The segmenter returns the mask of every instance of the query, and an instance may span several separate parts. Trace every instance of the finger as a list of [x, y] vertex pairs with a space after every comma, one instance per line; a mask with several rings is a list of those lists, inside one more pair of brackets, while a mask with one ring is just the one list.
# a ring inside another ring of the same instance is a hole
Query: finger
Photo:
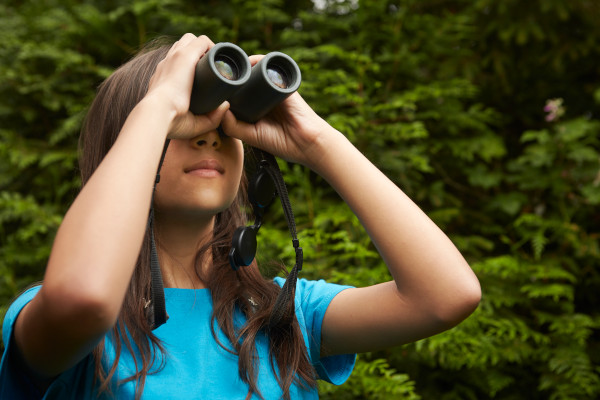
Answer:
[[201, 115], [195, 115], [189, 111], [184, 115], [178, 118], [173, 124], [168, 136], [171, 139], [184, 139], [191, 138], [210, 131], [216, 130], [222, 122], [224, 115], [229, 109], [229, 102], [224, 102], [211, 112]]
[[207, 36], [203, 35], [196, 37], [190, 34], [190, 36], [186, 36], [184, 41], [178, 48], [174, 50], [174, 53], [180, 54], [183, 56], [180, 58], [187, 60], [186, 63], [191, 62], [195, 65], [215, 44]]
[[224, 132], [229, 136], [239, 139], [248, 144], [252, 146], [257, 146], [257, 133], [256, 126], [237, 119], [233, 113], [229, 109], [224, 115], [221, 124]]
[[190, 33], [186, 33], [178, 40], [173, 44], [167, 53], [167, 57], [180, 48], [196, 38], [196, 36]]
[[252, 55], [248, 57], [251, 65], [252, 66], [256, 65], [261, 59], [265, 57], [265, 55]]
[[214, 46], [214, 43], [207, 36], [203, 35], [197, 37], [190, 33], [186, 33], [176, 42], [170, 48], [165, 58], [173, 57], [176, 53], [180, 52], [188, 54], [196, 61], [200, 59], [208, 50]]
[[211, 111], [205, 115], [209, 122], [210, 130], [215, 129], [222, 124], [225, 115], [230, 108], [230, 102], [225, 101], [219, 105], [216, 109]]
[[192, 39], [189, 43], [186, 43], [186, 47], [190, 47], [199, 52], [200, 58], [209, 50], [215, 45], [213, 41], [205, 35], [201, 35]]
[[193, 79], [194, 72], [193, 68], [209, 49], [215, 45], [207, 36], [203, 35], [197, 37], [192, 34], [185, 34], [178, 42], [171, 47], [168, 52], [164, 62], [169, 63], [175, 68], [186, 68], [186, 75], [189, 79]]

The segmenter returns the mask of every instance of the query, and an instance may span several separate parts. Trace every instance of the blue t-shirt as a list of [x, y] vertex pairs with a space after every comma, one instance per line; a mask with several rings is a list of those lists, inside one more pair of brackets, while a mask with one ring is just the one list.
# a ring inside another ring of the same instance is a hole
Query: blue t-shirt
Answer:
[[[165, 294], [169, 321], [154, 331], [157, 337], [162, 340], [166, 350], [165, 366], [159, 373], [149, 374], [146, 378], [142, 399], [190, 399], [195, 398], [218, 399], [245, 399], [249, 387], [239, 378], [237, 357], [223, 349], [213, 338], [210, 327], [211, 322], [212, 300], [208, 289], [191, 290], [167, 288]], [[336, 384], [342, 384], [351, 373], [355, 360], [354, 354], [320, 358], [321, 325], [327, 307], [336, 294], [348, 287], [319, 281], [298, 279], [295, 302], [297, 318], [312, 362], [320, 379]], [[3, 323], [3, 339], [6, 347], [0, 367], [0, 400], [9, 399], [34, 398], [25, 396], [23, 389], [28, 386], [27, 377], [17, 375], [17, 369], [7, 362], [7, 352], [11, 351], [11, 337], [15, 320], [22, 309], [35, 295], [39, 290], [38, 286], [25, 292], [10, 306]], [[78, 364], [57, 377], [46, 392], [42, 399], [98, 399], [94, 384], [94, 367], [92, 357], [88, 356]], [[256, 346], [259, 357], [258, 387], [265, 400], [281, 398], [282, 392], [273, 373], [268, 356], [268, 338], [259, 335]], [[132, 355], [123, 349], [114, 382], [132, 375], [135, 370]], [[135, 383], [129, 382], [114, 388], [111, 398], [132, 399], [135, 393]], [[317, 389], [306, 390], [294, 384], [290, 390], [291, 399], [318, 399]], [[111, 366], [114, 359], [114, 344], [107, 334], [105, 344], [108, 360], [104, 367]], [[229, 343], [221, 331], [216, 333], [223, 344]], [[236, 324], [243, 324], [244, 318], [240, 312], [236, 317]], [[280, 287], [284, 279], [275, 278]]]

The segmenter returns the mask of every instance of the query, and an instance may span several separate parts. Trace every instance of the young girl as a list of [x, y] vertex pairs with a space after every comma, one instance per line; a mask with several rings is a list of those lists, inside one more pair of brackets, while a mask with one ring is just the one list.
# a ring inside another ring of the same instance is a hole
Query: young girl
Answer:
[[[5, 349], [0, 370], [0, 399], [90, 399], [94, 398], [227, 399], [317, 399], [316, 379], [323, 379], [340, 385], [351, 373], [355, 353], [399, 345], [441, 332], [459, 323], [475, 309], [481, 296], [478, 281], [460, 253], [430, 219], [342, 135], [322, 120], [296, 92], [255, 125], [237, 121], [226, 102], [208, 114], [197, 116], [188, 111], [195, 64], [214, 44], [206, 37], [187, 34], [174, 44], [143, 52], [115, 72], [101, 87], [84, 124], [81, 140], [81, 169], [84, 185], [58, 230], [42, 285], [28, 290], [13, 303], [2, 324]], [[268, 323], [283, 279], [263, 280], [255, 263], [233, 271], [227, 257], [234, 229], [246, 223], [242, 210], [246, 201], [243, 142], [312, 169], [331, 184], [362, 222], [388, 267], [393, 280], [369, 287], [351, 288], [318, 281], [298, 280], [295, 297], [295, 313], [278, 325]], [[153, 331], [147, 319], [150, 284], [148, 216], [152, 200], [154, 212], [153, 229], [164, 282], [168, 322]], [[153, 197], [153, 185], [166, 138], [171, 139]], [[262, 57], [253, 55], [250, 60], [253, 65]]]

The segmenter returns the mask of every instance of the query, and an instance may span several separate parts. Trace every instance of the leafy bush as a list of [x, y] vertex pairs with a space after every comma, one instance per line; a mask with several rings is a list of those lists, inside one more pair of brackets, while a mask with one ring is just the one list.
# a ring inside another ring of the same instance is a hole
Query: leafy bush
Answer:
[[[360, 356], [354, 375], [344, 386], [321, 385], [321, 397], [341, 399], [593, 399], [600, 396], [600, 319], [597, 307], [600, 302], [599, 248], [600, 150], [598, 49], [600, 4], [586, 0], [513, 0], [335, 1], [281, 0], [185, 2], [181, 0], [89, 1], [27, 1], [0, 4], [0, 272], [0, 313], [27, 284], [41, 279], [54, 234], [79, 185], [76, 167], [76, 143], [80, 122], [99, 82], [148, 40], [159, 35], [178, 36], [187, 31], [206, 34], [215, 41], [235, 41], [249, 53], [286, 52], [298, 61], [304, 77], [300, 92], [320, 115], [341, 131], [431, 216], [450, 236], [470, 262], [482, 282], [483, 300], [478, 310], [462, 324], [446, 333], [395, 349]], [[362, 286], [390, 278], [356, 218], [321, 178], [299, 166], [282, 163], [307, 260], [303, 275]], [[287, 230], [279, 207], [273, 207], [261, 232], [259, 259], [292, 260]]]

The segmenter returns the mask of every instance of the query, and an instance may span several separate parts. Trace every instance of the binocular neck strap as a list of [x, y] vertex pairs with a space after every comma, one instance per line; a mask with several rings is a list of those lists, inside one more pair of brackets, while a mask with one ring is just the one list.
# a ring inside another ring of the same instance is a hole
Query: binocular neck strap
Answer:
[[153, 226], [154, 212], [154, 195], [156, 187], [160, 180], [160, 170], [162, 166], [170, 140], [168, 138], [165, 143], [159, 163], [152, 193], [152, 198], [147, 228], [150, 234], [151, 248], [150, 262], [151, 272], [151, 282], [150, 301], [145, 305], [146, 317], [150, 326], [151, 330], [153, 330], [164, 324], [168, 318], [166, 311], [163, 281], [155, 242]]
[[299, 244], [297, 236], [295, 220], [289, 198], [287, 189], [275, 157], [271, 154], [258, 149], [253, 149], [261, 156], [261, 163], [266, 166], [266, 170], [274, 183], [285, 215], [295, 251], [295, 265], [288, 275], [284, 284], [275, 302], [268, 324], [271, 328], [277, 326], [280, 322], [285, 320], [286, 315], [295, 315], [295, 303], [294, 299], [298, 273], [302, 269], [303, 261], [303, 251]]
[[[267, 172], [273, 181], [280, 199], [295, 250], [295, 265], [288, 275], [275, 303], [268, 323], [270, 327], [277, 326], [288, 315], [295, 315], [295, 304], [294, 299], [298, 273], [302, 269], [303, 261], [303, 251], [299, 244], [297, 236], [295, 220], [289, 199], [287, 189], [275, 157], [271, 154], [257, 149], [253, 149], [259, 153], [266, 166]], [[152, 330], [156, 329], [165, 323], [168, 318], [165, 305], [164, 286], [155, 242], [153, 226], [154, 213], [153, 202], [156, 185], [160, 180], [160, 172], [170, 140], [167, 140], [163, 149], [157, 172], [152, 194], [152, 200], [147, 227], [150, 233], [151, 249], [150, 263], [151, 269], [151, 283], [150, 302], [145, 306], [147, 319]]]

